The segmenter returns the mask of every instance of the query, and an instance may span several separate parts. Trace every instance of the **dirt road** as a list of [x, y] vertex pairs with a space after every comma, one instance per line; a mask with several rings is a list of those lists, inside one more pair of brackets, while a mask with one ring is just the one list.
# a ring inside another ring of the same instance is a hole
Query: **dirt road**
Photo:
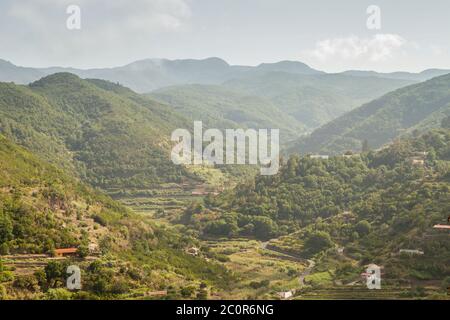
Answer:
[[305, 286], [305, 281], [304, 281], [307, 276], [311, 274], [311, 272], [315, 266], [316, 265], [315, 261], [311, 260], [307, 260], [295, 255], [290, 254], [281, 250], [277, 250], [269, 245], [270, 241], [266, 241], [261, 243], [261, 247], [262, 249], [270, 251], [287, 256], [292, 259], [294, 259], [300, 262], [308, 262], [308, 266], [307, 267], [299, 276], [299, 283], [301, 287]]

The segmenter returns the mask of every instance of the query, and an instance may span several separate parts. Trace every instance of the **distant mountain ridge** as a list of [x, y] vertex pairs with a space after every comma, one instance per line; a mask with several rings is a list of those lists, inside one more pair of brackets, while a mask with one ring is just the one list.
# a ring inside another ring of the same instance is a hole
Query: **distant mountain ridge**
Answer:
[[[220, 84], [229, 80], [258, 76], [273, 72], [282, 72], [305, 75], [323, 75], [328, 73], [314, 69], [299, 61], [283, 61], [272, 63], [263, 63], [257, 66], [248, 66], [230, 65], [222, 59], [213, 57], [205, 59], [182, 59], [178, 60], [158, 59], [147, 59], [134, 62], [123, 66], [108, 68], [81, 69], [60, 67], [38, 68], [30, 68], [17, 66], [7, 61], [0, 59], [0, 82], [14, 82], [18, 84], [27, 84], [50, 74], [62, 72], [69, 72], [75, 74], [84, 79], [89, 78], [101, 79], [119, 83], [139, 93], [147, 93], [163, 87], [188, 84]], [[370, 71], [347, 71], [340, 74], [356, 77], [372, 77], [416, 81], [423, 81], [450, 72], [450, 70], [429, 69], [417, 74], [404, 72], [386, 73], [378, 73]]]
[[369, 71], [351, 70], [340, 73], [340, 74], [353, 76], [358, 77], [373, 77], [391, 79], [399, 79], [415, 81], [425, 81], [435, 77], [441, 76], [450, 73], [450, 70], [446, 69], [428, 69], [419, 73], [401, 72], [384, 73], [380, 73], [373, 71]]
[[27, 84], [40, 78], [54, 73], [69, 72], [77, 75], [82, 78], [96, 78], [120, 83], [137, 92], [144, 93], [168, 86], [187, 84], [219, 84], [230, 79], [256, 74], [263, 74], [267, 72], [279, 71], [303, 74], [322, 74], [323, 72], [313, 69], [303, 63], [294, 61], [283, 61], [276, 63], [265, 63], [255, 67], [247, 66], [232, 66], [220, 58], [208, 58], [203, 60], [189, 59], [178, 60], [158, 59], [147, 59], [134, 62], [123, 66], [111, 68], [80, 69], [59, 67], [41, 68], [24, 68], [0, 59], [0, 82], [14, 82], [18, 84]]

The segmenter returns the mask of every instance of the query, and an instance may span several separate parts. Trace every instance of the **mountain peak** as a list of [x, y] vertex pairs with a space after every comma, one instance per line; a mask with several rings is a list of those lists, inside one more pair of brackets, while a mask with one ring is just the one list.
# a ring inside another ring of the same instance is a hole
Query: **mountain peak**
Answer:
[[307, 74], [320, 74], [324, 72], [316, 70], [304, 63], [299, 61], [284, 60], [279, 62], [273, 63], [263, 63], [257, 66], [257, 69], [267, 71], [277, 71], [294, 73]]

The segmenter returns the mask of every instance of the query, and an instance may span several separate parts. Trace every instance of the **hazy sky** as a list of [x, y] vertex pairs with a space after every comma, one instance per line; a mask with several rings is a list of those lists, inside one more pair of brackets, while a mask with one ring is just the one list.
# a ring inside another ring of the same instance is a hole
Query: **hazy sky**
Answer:
[[[350, 69], [368, 69], [380, 71], [419, 71], [429, 68], [450, 68], [450, 23], [448, 16], [450, 9], [450, 0], [415, 1], [411, 0], [308, 0], [80, 0], [0, 0], [0, 57], [19, 65], [40, 67], [57, 65], [86, 68], [115, 66], [146, 58], [203, 58], [213, 56], [221, 57], [230, 63], [251, 65], [282, 60], [299, 60], [319, 69], [332, 72]], [[66, 10], [69, 5], [78, 5], [81, 10], [81, 30], [69, 30], [66, 26], [67, 15]], [[381, 30], [369, 30], [365, 24], [369, 16], [366, 12], [369, 5], [378, 5], [381, 10]]]

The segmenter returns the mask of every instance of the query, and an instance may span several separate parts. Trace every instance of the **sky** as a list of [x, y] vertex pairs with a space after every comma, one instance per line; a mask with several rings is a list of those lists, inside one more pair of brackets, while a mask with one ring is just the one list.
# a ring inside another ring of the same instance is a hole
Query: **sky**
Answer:
[[[338, 72], [352, 69], [373, 70], [381, 72], [402, 71], [418, 72], [430, 68], [450, 68], [450, 23], [448, 17], [450, 10], [450, 1], [446, 0], [369, 0], [205, 0], [0, 0], [0, 58], [10, 61], [17, 65], [37, 67], [60, 66], [82, 68], [113, 67], [148, 58], [161, 58], [174, 59], [219, 57], [234, 65], [257, 65], [261, 63], [288, 60], [302, 61], [315, 68], [329, 72]], [[76, 5], [80, 10], [80, 29], [68, 29], [67, 20], [74, 22], [73, 11], [66, 13], [70, 5]], [[379, 19], [372, 20], [374, 11], [367, 12], [369, 6], [376, 6], [379, 10]], [[379, 28], [368, 28], [367, 20], [379, 22]]]

